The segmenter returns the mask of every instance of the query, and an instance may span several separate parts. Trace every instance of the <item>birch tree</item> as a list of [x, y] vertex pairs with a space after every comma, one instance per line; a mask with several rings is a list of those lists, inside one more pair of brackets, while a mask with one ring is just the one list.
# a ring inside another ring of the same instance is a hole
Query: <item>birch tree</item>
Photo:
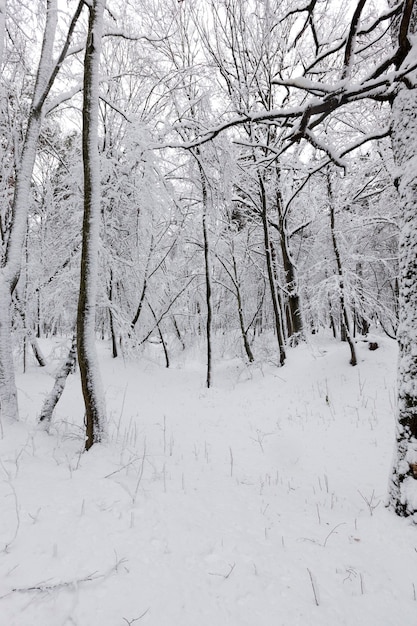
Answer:
[[22, 256], [26, 234], [27, 220], [32, 174], [35, 161], [37, 145], [46, 108], [46, 100], [68, 51], [75, 27], [83, 7], [83, 2], [79, 2], [69, 27], [66, 39], [58, 58], [54, 60], [54, 48], [58, 19], [58, 11], [57, 0], [47, 0], [46, 15], [41, 52], [22, 149], [17, 168], [14, 184], [14, 192], [12, 204], [10, 229], [3, 250], [0, 269], [0, 407], [2, 416], [11, 419], [18, 419], [17, 393], [14, 374], [12, 336], [11, 327], [11, 298], [20, 276]]

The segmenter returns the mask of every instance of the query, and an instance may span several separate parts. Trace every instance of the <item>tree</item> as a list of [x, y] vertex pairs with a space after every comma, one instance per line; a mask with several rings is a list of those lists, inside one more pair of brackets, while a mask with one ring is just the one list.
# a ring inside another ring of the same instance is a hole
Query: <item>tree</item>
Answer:
[[334, 247], [329, 231], [332, 215], [335, 223], [334, 233], [343, 273], [343, 293], [353, 336], [366, 334], [371, 323], [378, 325], [390, 336], [394, 337], [397, 324], [397, 307], [396, 286], [398, 269], [397, 260], [398, 233], [396, 192], [381, 156], [389, 163], [392, 157], [389, 143], [385, 139], [381, 149], [377, 146], [367, 154], [349, 158], [349, 170], [344, 174], [332, 167], [331, 176], [332, 206], [328, 206], [328, 171], [314, 173], [304, 197], [299, 196], [295, 210], [303, 216], [303, 206], [308, 203], [310, 214], [305, 211], [306, 225], [297, 238], [299, 273], [301, 287], [307, 307], [304, 313], [311, 327], [317, 330], [321, 327], [331, 327], [335, 337], [343, 338], [342, 316], [340, 297], [341, 293]]
[[[405, 0], [376, 16], [372, 11], [365, 14], [366, 0], [359, 0], [348, 25], [347, 33], [340, 32], [343, 22], [335, 26], [334, 35], [327, 31], [320, 3], [315, 1], [304, 6], [290, 9], [282, 19], [289, 20], [294, 26], [296, 17], [300, 24], [293, 42], [298, 48], [301, 72], [274, 77], [272, 84], [286, 89], [287, 96], [283, 105], [271, 110], [261, 111], [253, 109], [229, 118], [183, 146], [189, 149], [212, 139], [224, 131], [241, 125], [265, 123], [277, 125], [285, 130], [285, 144], [280, 151], [289, 151], [295, 144], [306, 142], [324, 155], [322, 167], [331, 161], [346, 168], [345, 154], [374, 139], [390, 136], [396, 165], [395, 177], [400, 203], [400, 271], [399, 288], [400, 322], [398, 332], [399, 345], [397, 454], [390, 487], [389, 505], [400, 515], [413, 515], [417, 510], [417, 340], [415, 333], [417, 322], [417, 209], [416, 203], [417, 175], [415, 164], [417, 156], [417, 70], [415, 60], [416, 45], [414, 36], [417, 10], [414, 0]], [[366, 120], [363, 101], [391, 104], [391, 125], [365, 133], [362, 129], [361, 120]], [[340, 112], [343, 108], [356, 122], [356, 134], [347, 147], [340, 140]]]
[[83, 130], [82, 135], [84, 182], [84, 209], [80, 284], [77, 319], [77, 349], [85, 407], [86, 439], [85, 447], [88, 451], [93, 444], [102, 440], [105, 428], [105, 415], [104, 394], [102, 390], [95, 342], [96, 302], [98, 275], [98, 260], [101, 213], [101, 179], [99, 163], [98, 130], [99, 80], [99, 71], [105, 0], [94, 0], [88, 7], [89, 15], [87, 40], [84, 61], [83, 114]]
[[334, 256], [336, 263], [338, 279], [338, 288], [343, 336], [349, 344], [351, 357], [349, 363], [353, 366], [357, 365], [357, 359], [350, 319], [346, 300], [345, 289], [344, 274], [342, 262], [337, 239], [335, 223], [335, 214], [334, 197], [332, 185], [332, 176], [329, 168], [326, 173], [328, 198], [329, 202], [330, 226], [331, 238]]
[[[401, 516], [414, 515], [417, 511], [417, 418], [417, 339], [416, 335], [417, 321], [417, 173], [415, 165], [417, 157], [417, 75], [414, 69], [406, 74], [405, 79], [399, 86], [392, 103], [392, 142], [397, 174], [396, 180], [401, 205], [400, 220], [400, 240], [399, 315], [398, 340], [400, 353], [398, 371], [398, 411], [396, 460], [394, 464], [390, 493], [390, 506]], [[398, 72], [408, 68], [408, 63], [414, 65], [409, 35], [410, 24], [415, 25], [415, 18], [413, 2], [406, 2], [399, 31], [401, 55], [396, 64]]]
[[[281, 27], [278, 16], [278, 7], [276, 3], [257, 3], [255, 12], [248, 5], [232, 0], [225, 0], [221, 2], [209, 2], [214, 28], [200, 27], [206, 52], [219, 71], [219, 82], [234, 110], [243, 111], [255, 110], [260, 111], [271, 110], [275, 105], [276, 95], [272, 86], [272, 78], [283, 64], [284, 48], [281, 42], [285, 31]], [[244, 133], [239, 164], [245, 175], [245, 184], [242, 179], [236, 182], [242, 196], [257, 217], [262, 227], [267, 276], [274, 319], [274, 328], [278, 345], [279, 363], [283, 365], [286, 357], [285, 348], [283, 298], [284, 293], [290, 293], [290, 334], [302, 335], [302, 324], [295, 268], [292, 262], [286, 230], [286, 218], [283, 205], [277, 153], [282, 134], [270, 126], [254, 125], [249, 122], [243, 125]], [[279, 293], [278, 260], [271, 230], [271, 214], [277, 214], [276, 224], [279, 237], [279, 248], [282, 252], [284, 263], [284, 289]]]
[[21, 154], [19, 158], [13, 185], [14, 189], [8, 233], [3, 239], [4, 243], [0, 269], [0, 406], [2, 415], [10, 419], [18, 419], [17, 395], [14, 374], [11, 322], [11, 299], [19, 279], [27, 225], [27, 220], [32, 174], [35, 161], [37, 145], [46, 108], [46, 100], [68, 51], [75, 27], [83, 7], [83, 1], [79, 3], [70, 24], [59, 58], [54, 61], [53, 54], [58, 17], [57, 0], [48, 0], [47, 4], [41, 54], [37, 70]]

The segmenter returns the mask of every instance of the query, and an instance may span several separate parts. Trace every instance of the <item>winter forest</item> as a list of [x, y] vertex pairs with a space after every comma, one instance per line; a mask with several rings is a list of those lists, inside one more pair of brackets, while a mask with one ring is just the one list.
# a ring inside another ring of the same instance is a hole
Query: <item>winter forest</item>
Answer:
[[188, 626], [415, 625], [417, 617], [417, 264], [417, 4], [412, 0], [297, 0], [35, 0], [0, 0], [0, 499], [0, 626], [117, 625]]

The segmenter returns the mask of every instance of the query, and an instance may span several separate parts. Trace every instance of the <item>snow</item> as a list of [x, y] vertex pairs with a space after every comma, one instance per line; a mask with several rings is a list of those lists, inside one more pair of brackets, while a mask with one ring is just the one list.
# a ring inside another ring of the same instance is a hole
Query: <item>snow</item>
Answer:
[[369, 351], [365, 342], [357, 343], [359, 366], [350, 367], [347, 346], [319, 336], [307, 344], [288, 351], [288, 363], [281, 369], [266, 361], [248, 366], [236, 359], [215, 359], [213, 389], [204, 388], [205, 370], [197, 352], [177, 356], [171, 369], [164, 368], [160, 346], [149, 346], [149, 352], [137, 362], [111, 359], [108, 346], [98, 346], [109, 417], [109, 441], [83, 454], [82, 399], [78, 374], [70, 375], [49, 434], [35, 424], [43, 399], [54, 383], [51, 375], [68, 348], [61, 342], [42, 343], [50, 363], [46, 369], [33, 367], [17, 377], [22, 422], [3, 424], [0, 452], [2, 514], [0, 518], [0, 626], [115, 626], [135, 623], [150, 626], [371, 626], [415, 626], [417, 617], [417, 530], [409, 520], [398, 518], [384, 507], [394, 443], [396, 345], [378, 336], [379, 350]]

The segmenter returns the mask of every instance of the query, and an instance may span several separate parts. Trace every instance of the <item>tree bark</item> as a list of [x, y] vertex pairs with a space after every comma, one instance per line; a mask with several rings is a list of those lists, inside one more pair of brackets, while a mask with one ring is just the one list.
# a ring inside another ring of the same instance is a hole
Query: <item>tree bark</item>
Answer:
[[400, 516], [417, 514], [417, 327], [417, 127], [417, 87], [409, 88], [402, 86], [393, 103], [392, 116], [392, 142], [401, 208], [400, 215], [400, 246], [399, 261], [400, 269], [399, 292], [399, 324], [397, 336], [399, 347], [398, 378], [398, 416], [396, 438], [396, 454], [390, 483], [389, 506]]
[[84, 189], [84, 210], [80, 285], [77, 320], [77, 348], [85, 410], [86, 436], [85, 449], [89, 450], [93, 444], [102, 441], [105, 429], [105, 406], [95, 342], [96, 297], [98, 280], [98, 262], [101, 208], [100, 171], [98, 141], [99, 70], [105, 0], [94, 0], [89, 7], [88, 33], [84, 63], [83, 119], [82, 139], [83, 143]]

